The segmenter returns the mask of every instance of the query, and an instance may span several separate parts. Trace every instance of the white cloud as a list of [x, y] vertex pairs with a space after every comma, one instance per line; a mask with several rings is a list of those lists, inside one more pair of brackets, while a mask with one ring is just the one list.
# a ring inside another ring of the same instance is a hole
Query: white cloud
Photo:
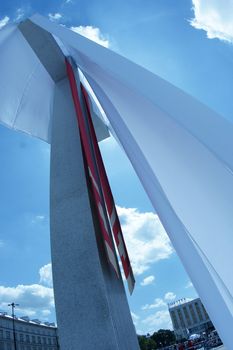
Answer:
[[31, 223], [34, 224], [40, 223], [44, 222], [45, 218], [45, 216], [43, 215], [36, 215], [32, 218]]
[[7, 25], [10, 19], [8, 16], [6, 16], [1, 19], [0, 20], [0, 29], [4, 27], [6, 25]]
[[135, 274], [140, 274], [149, 269], [152, 264], [160, 260], [169, 258], [173, 252], [173, 249], [169, 239], [162, 225], [161, 224], [157, 215], [151, 212], [145, 212], [143, 213], [134, 208], [128, 208], [116, 207], [122, 224], [122, 228], [133, 269]]
[[15, 21], [18, 22], [19, 21], [24, 17], [25, 13], [23, 9], [22, 8], [18, 8], [16, 11], [16, 16]]
[[232, 18], [233, 8], [233, 0], [227, 0], [223, 1], [219, 0], [192, 0], [194, 13], [194, 18], [190, 21], [191, 25], [197, 29], [205, 30], [209, 39], [217, 38], [229, 42], [233, 43], [233, 22]]
[[167, 303], [169, 300], [169, 302], [175, 299], [176, 297], [176, 295], [172, 292], [168, 292], [164, 295], [164, 299], [160, 298], [156, 298], [152, 304], [149, 304], [143, 305], [141, 309], [144, 310], [149, 310], [158, 308], [162, 308], [167, 307]]
[[51, 263], [50, 263], [46, 265], [42, 266], [39, 271], [40, 279], [40, 283], [44, 284], [48, 286], [52, 287], [53, 282], [52, 279], [52, 270]]
[[171, 329], [172, 327], [170, 316], [168, 310], [160, 310], [156, 312], [156, 313], [149, 316], [143, 320], [142, 319], [142, 323], [146, 324], [149, 328], [148, 332], [150, 333], [155, 331], [161, 328], [166, 329]]
[[53, 13], [55, 14], [49, 13], [48, 16], [51, 21], [59, 21], [62, 17], [63, 16], [59, 13]]
[[131, 312], [132, 319], [135, 326], [137, 325], [139, 320], [139, 316], [137, 315], [133, 312]]
[[46, 218], [45, 217], [44, 215], [37, 215], [36, 218], [36, 220], [41, 221], [42, 221]]
[[193, 285], [191, 281], [189, 281], [186, 285], [185, 287], [186, 289], [194, 287], [193, 286]]
[[149, 276], [144, 278], [142, 282], [141, 283], [140, 282], [141, 286], [146, 286], [152, 284], [154, 282], [155, 278], [153, 275], [151, 275]]
[[46, 317], [50, 315], [51, 314], [51, 310], [47, 309], [43, 309], [45, 310], [42, 310], [42, 315]]
[[80, 26], [76, 27], [72, 26], [70, 29], [75, 32], [105, 47], [109, 47], [109, 40], [106, 38], [105, 38], [98, 27], [88, 26]]
[[[41, 320], [45, 320], [51, 313], [51, 311], [54, 307], [54, 297], [53, 288], [39, 284], [25, 285], [21, 284], [13, 287], [0, 286], [0, 309], [6, 311], [10, 311], [8, 305], [10, 303], [13, 301], [19, 305], [16, 310], [16, 314], [19, 316], [27, 315], [27, 316], [35, 318], [41, 318]], [[49, 270], [51, 271], [51, 263], [42, 267], [39, 271], [40, 277], [43, 282], [47, 281], [48, 286], [50, 281]]]
[[193, 298], [186, 297], [185, 300], [185, 302], [188, 302], [193, 300]]
[[157, 308], [165, 307], [166, 305], [167, 304], [163, 301], [164, 300], [160, 298], [156, 298], [152, 304], [147, 304], [143, 306], [142, 305], [142, 310], [149, 310]]
[[19, 285], [15, 287], [10, 287], [0, 286], [0, 309], [5, 310], [9, 309], [8, 303], [13, 301], [19, 304], [17, 308], [17, 313], [22, 315], [23, 314], [30, 316], [37, 316], [39, 317], [44, 315], [44, 312], [48, 314], [47, 310], [54, 307], [54, 302], [53, 289], [37, 284], [31, 285]]
[[172, 292], [167, 292], [164, 297], [165, 300], [167, 301], [171, 301], [175, 299], [176, 298], [176, 294], [175, 294]]
[[4, 246], [4, 243], [1, 239], [0, 242], [0, 248]]

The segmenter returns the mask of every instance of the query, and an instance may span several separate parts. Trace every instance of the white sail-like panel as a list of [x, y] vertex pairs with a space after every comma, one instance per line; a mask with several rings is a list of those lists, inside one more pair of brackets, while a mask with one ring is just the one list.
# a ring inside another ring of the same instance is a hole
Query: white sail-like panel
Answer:
[[[116, 135], [126, 152], [145, 188], [163, 224], [177, 251], [226, 346], [231, 349], [231, 331], [233, 327], [233, 279], [232, 275], [233, 257], [232, 251], [233, 243], [232, 229], [233, 225], [233, 159], [232, 155], [233, 141], [233, 125], [229, 122], [180, 90], [153, 74], [107, 49], [100, 46], [78, 35], [39, 16], [34, 16], [31, 20], [61, 40], [66, 49], [73, 57], [89, 82], [103, 108]], [[33, 114], [42, 100], [30, 95], [25, 80], [35, 68], [37, 61], [29, 49], [29, 45], [24, 41], [26, 57], [30, 57], [28, 67], [22, 66], [25, 73], [24, 82], [14, 94], [23, 97], [24, 104], [15, 102], [13, 113], [6, 114], [9, 98], [4, 108], [0, 106], [0, 119], [10, 126], [15, 126], [15, 110], [20, 111], [18, 128], [49, 141], [50, 107], [51, 96], [47, 96], [44, 101], [44, 110], [40, 110], [40, 116]], [[40, 84], [47, 84], [46, 91], [52, 94], [52, 82], [45, 80], [50, 79], [45, 71], [36, 76]], [[34, 104], [30, 105], [29, 98], [34, 98]], [[5, 97], [4, 93], [0, 97], [1, 101]], [[15, 80], [11, 77], [12, 85]], [[19, 46], [19, 53], [23, 54]]]
[[53, 102], [54, 83], [49, 75], [21, 33], [16, 25], [11, 25], [4, 28], [0, 31], [0, 121], [9, 127], [17, 130], [21, 130], [29, 134], [42, 139], [46, 141], [50, 141], [50, 122], [51, 110]]
[[[205, 141], [206, 144], [228, 164], [233, 167], [233, 159], [231, 149], [233, 145], [232, 132], [233, 125], [226, 127], [226, 121], [204, 105], [198, 102], [190, 96], [158, 76], [117, 54], [83, 37], [62, 26], [59, 26], [36, 14], [30, 19], [35, 23], [52, 33], [63, 41], [67, 50], [75, 57], [78, 63], [83, 69], [94, 70], [96, 74], [102, 69], [105, 74], [109, 72], [111, 77], [120, 81], [126, 86], [141, 93], [171, 116], [175, 116], [176, 121], [180, 123], [199, 139]], [[224, 133], [224, 138], [218, 138], [219, 133]]]
[[[233, 183], [230, 171], [205, 147], [178, 124], [169, 123], [166, 116], [160, 111], [155, 112], [154, 116], [150, 118], [140, 108], [141, 103], [146, 106], [141, 99], [133, 101], [139, 101], [138, 110], [131, 108], [134, 113], [129, 126], [127, 117], [121, 117], [122, 111], [116, 110], [107, 96], [93, 80], [89, 78], [101, 103], [105, 106], [105, 110], [117, 135], [125, 149], [167, 231], [176, 249], [192, 279], [213, 321], [227, 344], [226, 335], [230, 341], [230, 330], [232, 326], [232, 299], [231, 256], [232, 238], [231, 234], [232, 220], [231, 214], [232, 206], [231, 200]], [[223, 251], [227, 254], [228, 258], [223, 262]]]

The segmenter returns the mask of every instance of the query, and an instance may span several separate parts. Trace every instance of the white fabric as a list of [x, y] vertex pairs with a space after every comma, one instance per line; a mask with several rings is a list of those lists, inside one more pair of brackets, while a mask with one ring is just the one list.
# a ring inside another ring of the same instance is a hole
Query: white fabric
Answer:
[[50, 133], [50, 118], [53, 101], [54, 83], [26, 41], [16, 25], [5, 26], [0, 32], [0, 121], [9, 127], [20, 130], [47, 141], [49, 141]]
[[[233, 244], [232, 230], [233, 226], [233, 159], [232, 155], [233, 143], [233, 125], [228, 121], [183, 92], [153, 74], [120, 56], [78, 35], [39, 16], [33, 16], [32, 21], [57, 36], [78, 64], [96, 95], [108, 118], [111, 126], [133, 165], [145, 188], [160, 218], [212, 319], [228, 349], [232, 347], [231, 332], [233, 328], [233, 256], [232, 252]], [[38, 107], [38, 100], [31, 92], [23, 93], [24, 105], [20, 104], [19, 121], [18, 128], [49, 141], [49, 115], [53, 86], [41, 67], [37, 75], [37, 82], [50, 94], [44, 102], [44, 114], [40, 109], [40, 116], [34, 114]], [[26, 61], [30, 61], [28, 65], [23, 66], [21, 79], [11, 78], [16, 85], [15, 89], [0, 93], [0, 119], [9, 125], [15, 127], [15, 112], [18, 100], [27, 85], [27, 78], [38, 62], [21, 37], [16, 48]], [[13, 45], [9, 40], [12, 34], [6, 32], [16, 30], [8, 28], [4, 33], [5, 39], [0, 31], [0, 48], [2, 53], [2, 44], [8, 49]], [[0, 55], [0, 69], [4, 79], [11, 67]], [[2, 108], [1, 103], [4, 98], [8, 98]], [[7, 114], [9, 106], [15, 107]], [[7, 68], [3, 73], [2, 66]], [[35, 84], [34, 89], [40, 88]]]

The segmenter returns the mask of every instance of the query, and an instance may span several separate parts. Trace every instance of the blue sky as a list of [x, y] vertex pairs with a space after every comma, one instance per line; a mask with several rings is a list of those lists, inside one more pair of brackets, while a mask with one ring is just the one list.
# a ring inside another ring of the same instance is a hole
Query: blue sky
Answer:
[[[73, 0], [33, 1], [12, 1], [0, 3], [0, 27], [8, 22], [21, 20], [36, 12], [87, 35], [159, 75], [202, 101], [232, 121], [233, 101], [232, 97], [233, 77], [232, 73], [233, 59], [233, 29], [229, 15], [233, 9], [233, 0], [227, 0], [224, 9], [219, 6], [220, 0], [214, 0], [210, 3], [206, 0], [132, 0], [122, 1], [103, 0], [77, 1]], [[40, 141], [0, 126], [0, 160], [1, 164], [0, 179], [0, 308], [6, 310], [6, 303], [14, 301], [20, 304], [18, 314], [27, 314], [31, 317], [55, 321], [51, 283], [49, 231], [49, 146]], [[133, 296], [129, 298], [130, 306], [138, 332], [152, 332], [157, 329], [171, 327], [166, 303], [183, 297], [194, 298], [196, 294], [155, 213], [131, 166], [115, 141], [111, 139], [102, 143], [101, 147], [128, 245], [130, 255], [135, 271], [137, 283]]]

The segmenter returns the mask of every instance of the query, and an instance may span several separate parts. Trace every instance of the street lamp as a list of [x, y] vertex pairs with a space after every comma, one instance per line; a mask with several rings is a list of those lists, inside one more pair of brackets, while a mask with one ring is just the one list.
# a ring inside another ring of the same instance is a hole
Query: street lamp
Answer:
[[14, 349], [17, 350], [16, 341], [15, 326], [15, 317], [14, 310], [16, 306], [19, 306], [19, 304], [15, 304], [13, 301], [10, 305], [9, 303], [8, 306], [11, 306], [12, 310], [12, 314], [13, 326], [13, 335], [14, 345]]

